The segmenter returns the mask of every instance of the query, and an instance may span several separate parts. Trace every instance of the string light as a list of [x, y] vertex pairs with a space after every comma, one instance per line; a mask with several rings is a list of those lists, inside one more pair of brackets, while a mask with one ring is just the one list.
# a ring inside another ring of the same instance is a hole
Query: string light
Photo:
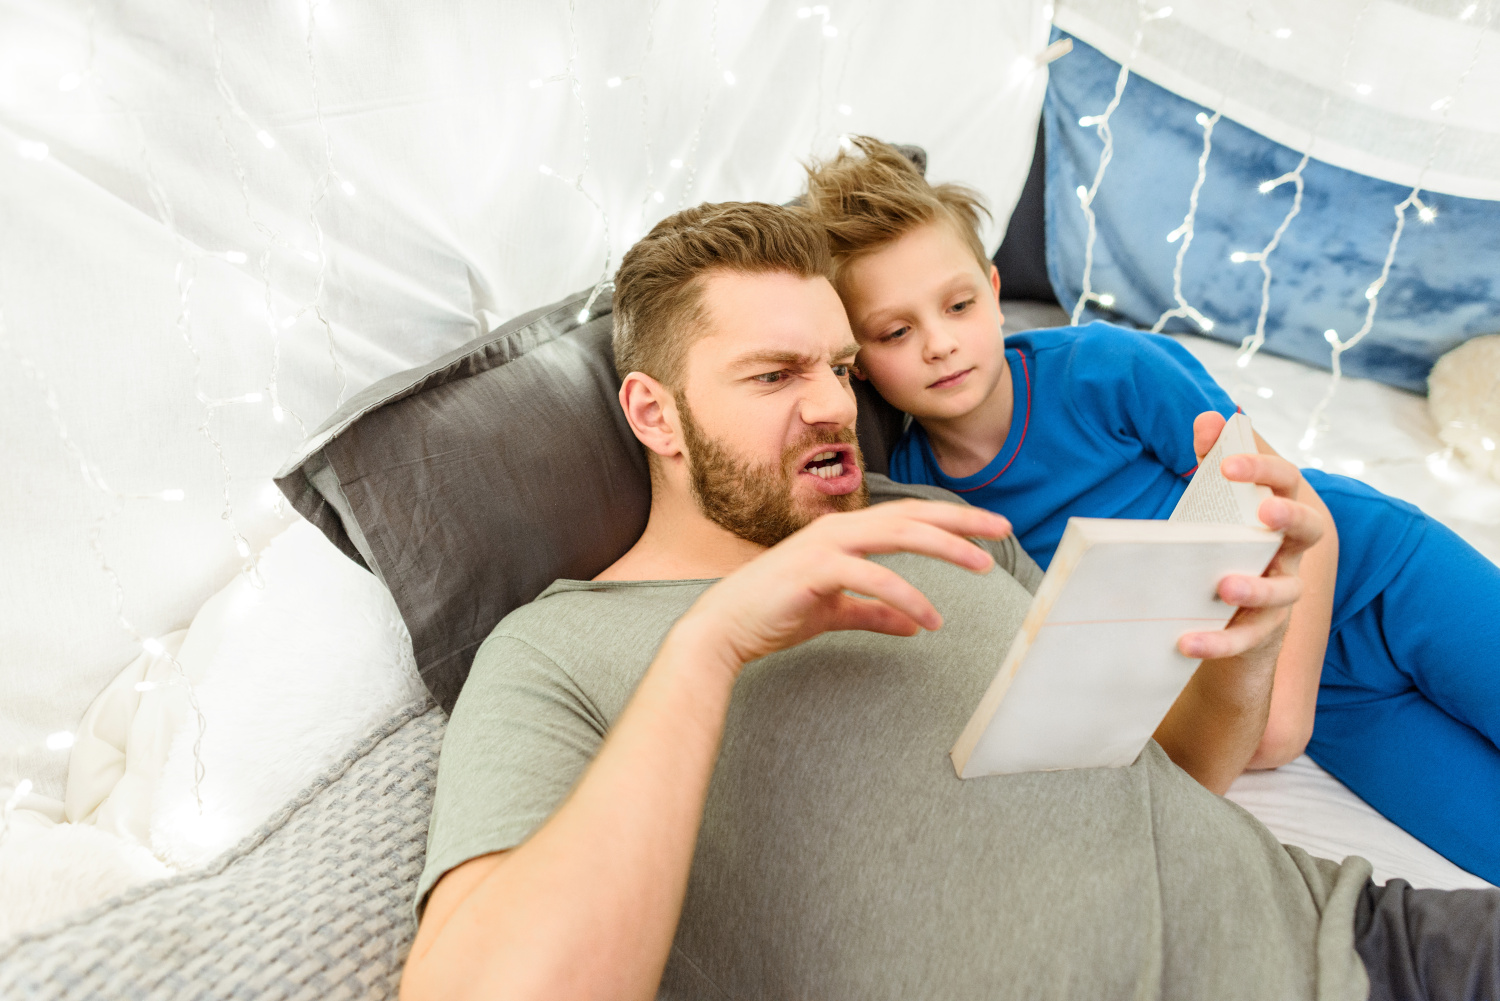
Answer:
[[[1367, 306], [1364, 321], [1358, 330], [1346, 341], [1340, 339], [1335, 331], [1325, 332], [1331, 346], [1330, 378], [1324, 394], [1309, 416], [1304, 441], [1315, 440], [1323, 416], [1336, 394], [1342, 378], [1341, 358], [1343, 353], [1358, 345], [1371, 331], [1379, 305], [1380, 293], [1386, 285], [1405, 227], [1407, 209], [1416, 208], [1421, 221], [1430, 222], [1437, 216], [1434, 210], [1429, 216], [1423, 213], [1430, 211], [1420, 197], [1426, 177], [1435, 160], [1447, 133], [1451, 102], [1443, 107], [1436, 132], [1427, 157], [1412, 188], [1405, 198], [1394, 206], [1395, 224], [1378, 277], [1366, 290]], [[1493, 4], [1487, 6], [1483, 22], [1479, 25], [1469, 60], [1456, 84], [1456, 91], [1461, 91], [1478, 62], [1493, 14]]]
[[1141, 48], [1146, 24], [1151, 21], [1171, 16], [1172, 8], [1163, 7], [1151, 12], [1138, 0], [1137, 23], [1128, 56], [1120, 67], [1112, 97], [1102, 113], [1093, 117], [1093, 124], [1103, 143], [1100, 159], [1092, 184], [1086, 190], [1080, 185], [1079, 196], [1086, 220], [1085, 258], [1081, 284], [1082, 290], [1071, 314], [1071, 324], [1078, 325], [1087, 304], [1092, 301], [1103, 301], [1092, 290], [1092, 270], [1097, 234], [1097, 221], [1092, 204], [1113, 155], [1113, 136], [1109, 120], [1120, 103], [1133, 63]]
[[[1252, 260], [1257, 262], [1262, 273], [1261, 300], [1254, 331], [1242, 340], [1236, 366], [1245, 369], [1264, 344], [1270, 303], [1270, 288], [1273, 276], [1270, 259], [1293, 220], [1300, 214], [1305, 190], [1304, 171], [1310, 160], [1331, 103], [1331, 91], [1325, 89], [1306, 149], [1293, 170], [1273, 179], [1261, 182], [1257, 189], [1263, 194], [1268, 194], [1285, 184], [1291, 184], [1294, 190], [1291, 204], [1264, 247], [1254, 254], [1231, 255], [1231, 260], [1237, 263]], [[1366, 0], [1352, 21], [1339, 67], [1340, 78], [1346, 72], [1354, 47], [1360, 25], [1372, 5], [1373, 0]]]
[[[1189, 195], [1188, 209], [1181, 224], [1167, 235], [1167, 243], [1181, 242], [1175, 257], [1172, 277], [1175, 306], [1163, 312], [1151, 328], [1151, 332], [1161, 332], [1169, 320], [1178, 317], [1192, 320], [1206, 334], [1215, 328], [1215, 322], [1189, 303], [1185, 297], [1182, 289], [1185, 260], [1195, 235], [1196, 218], [1201, 190], [1205, 182], [1207, 164], [1211, 155], [1213, 131], [1222, 116], [1222, 111], [1216, 108], [1211, 116], [1199, 111], [1194, 119], [1203, 131], [1202, 149], [1197, 164], [1195, 180]], [[1241, 56], [1238, 52], [1218, 101], [1222, 105], [1227, 99], [1232, 82], [1236, 77]]]

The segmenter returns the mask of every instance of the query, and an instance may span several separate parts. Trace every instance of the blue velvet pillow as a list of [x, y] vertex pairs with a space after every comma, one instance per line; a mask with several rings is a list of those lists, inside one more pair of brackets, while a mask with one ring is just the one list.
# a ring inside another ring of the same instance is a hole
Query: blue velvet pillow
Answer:
[[[1113, 117], [1114, 153], [1092, 206], [1098, 219], [1091, 288], [1112, 298], [1109, 308], [1091, 302], [1081, 322], [1101, 318], [1148, 328], [1173, 305], [1173, 268], [1179, 245], [1166, 239], [1184, 221], [1204, 136], [1196, 116], [1213, 112], [1132, 74]], [[1436, 358], [1471, 336], [1500, 332], [1500, 203], [1424, 192], [1421, 200], [1437, 212], [1429, 223], [1408, 208], [1405, 229], [1369, 335], [1342, 356], [1343, 371], [1424, 393], [1427, 374]], [[1312, 160], [1305, 169], [1303, 205], [1268, 261], [1273, 272], [1264, 350], [1327, 368], [1330, 362], [1329, 328], [1346, 340], [1363, 325], [1368, 304], [1365, 292], [1378, 277], [1396, 223], [1394, 208], [1411, 189]], [[1257, 262], [1231, 256], [1261, 251], [1285, 216], [1294, 194], [1290, 183], [1263, 194], [1259, 185], [1293, 170], [1301, 155], [1224, 117], [1216, 125], [1196, 219], [1196, 234], [1184, 262], [1182, 287], [1186, 300], [1214, 322], [1208, 336], [1236, 344], [1254, 332], [1261, 303], [1262, 273]], [[1102, 113], [1112, 96], [1120, 65], [1075, 38], [1073, 52], [1052, 64], [1045, 104], [1048, 274], [1063, 308], [1071, 310], [1081, 294], [1087, 223], [1076, 189], [1092, 185], [1103, 145], [1095, 129], [1078, 121]], [[1173, 318], [1164, 329], [1205, 333], [1191, 319]]]

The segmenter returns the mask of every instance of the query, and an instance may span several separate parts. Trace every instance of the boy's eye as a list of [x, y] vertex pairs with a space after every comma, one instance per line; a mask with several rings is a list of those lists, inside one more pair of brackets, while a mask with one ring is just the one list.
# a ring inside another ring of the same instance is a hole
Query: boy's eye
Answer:
[[904, 337], [909, 331], [910, 327], [902, 327], [879, 338], [880, 342], [889, 342], [898, 340]]
[[952, 309], [957, 312], [962, 312], [974, 304], [975, 300], [971, 298], [955, 304]]

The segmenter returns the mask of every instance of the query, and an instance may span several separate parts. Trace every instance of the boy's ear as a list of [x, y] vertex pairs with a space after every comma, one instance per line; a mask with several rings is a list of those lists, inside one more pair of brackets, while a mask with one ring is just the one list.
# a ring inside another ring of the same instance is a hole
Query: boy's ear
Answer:
[[851, 364], [850, 369], [853, 375], [862, 381], [868, 381], [868, 377], [859, 365], [857, 360]]
[[994, 292], [997, 306], [997, 313], [1003, 330], [1003, 326], [1005, 319], [1003, 312], [1000, 308], [1000, 296], [1001, 282], [997, 267], [991, 263], [990, 272], [990, 283]]

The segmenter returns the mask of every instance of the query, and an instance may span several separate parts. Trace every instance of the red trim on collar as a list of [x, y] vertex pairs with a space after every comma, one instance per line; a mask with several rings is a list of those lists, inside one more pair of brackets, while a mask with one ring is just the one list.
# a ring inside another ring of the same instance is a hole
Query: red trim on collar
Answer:
[[1021, 362], [1026, 390], [1026, 407], [1023, 422], [1023, 427], [1020, 439], [1012, 456], [999, 471], [983, 483], [970, 488], [956, 489], [951, 491], [958, 494], [979, 490], [991, 484], [1005, 472], [1015, 460], [1024, 444], [1025, 437], [1028, 430], [1032, 396], [1029, 379], [1029, 368], [1023, 351], [1017, 348], [1017, 352]]

